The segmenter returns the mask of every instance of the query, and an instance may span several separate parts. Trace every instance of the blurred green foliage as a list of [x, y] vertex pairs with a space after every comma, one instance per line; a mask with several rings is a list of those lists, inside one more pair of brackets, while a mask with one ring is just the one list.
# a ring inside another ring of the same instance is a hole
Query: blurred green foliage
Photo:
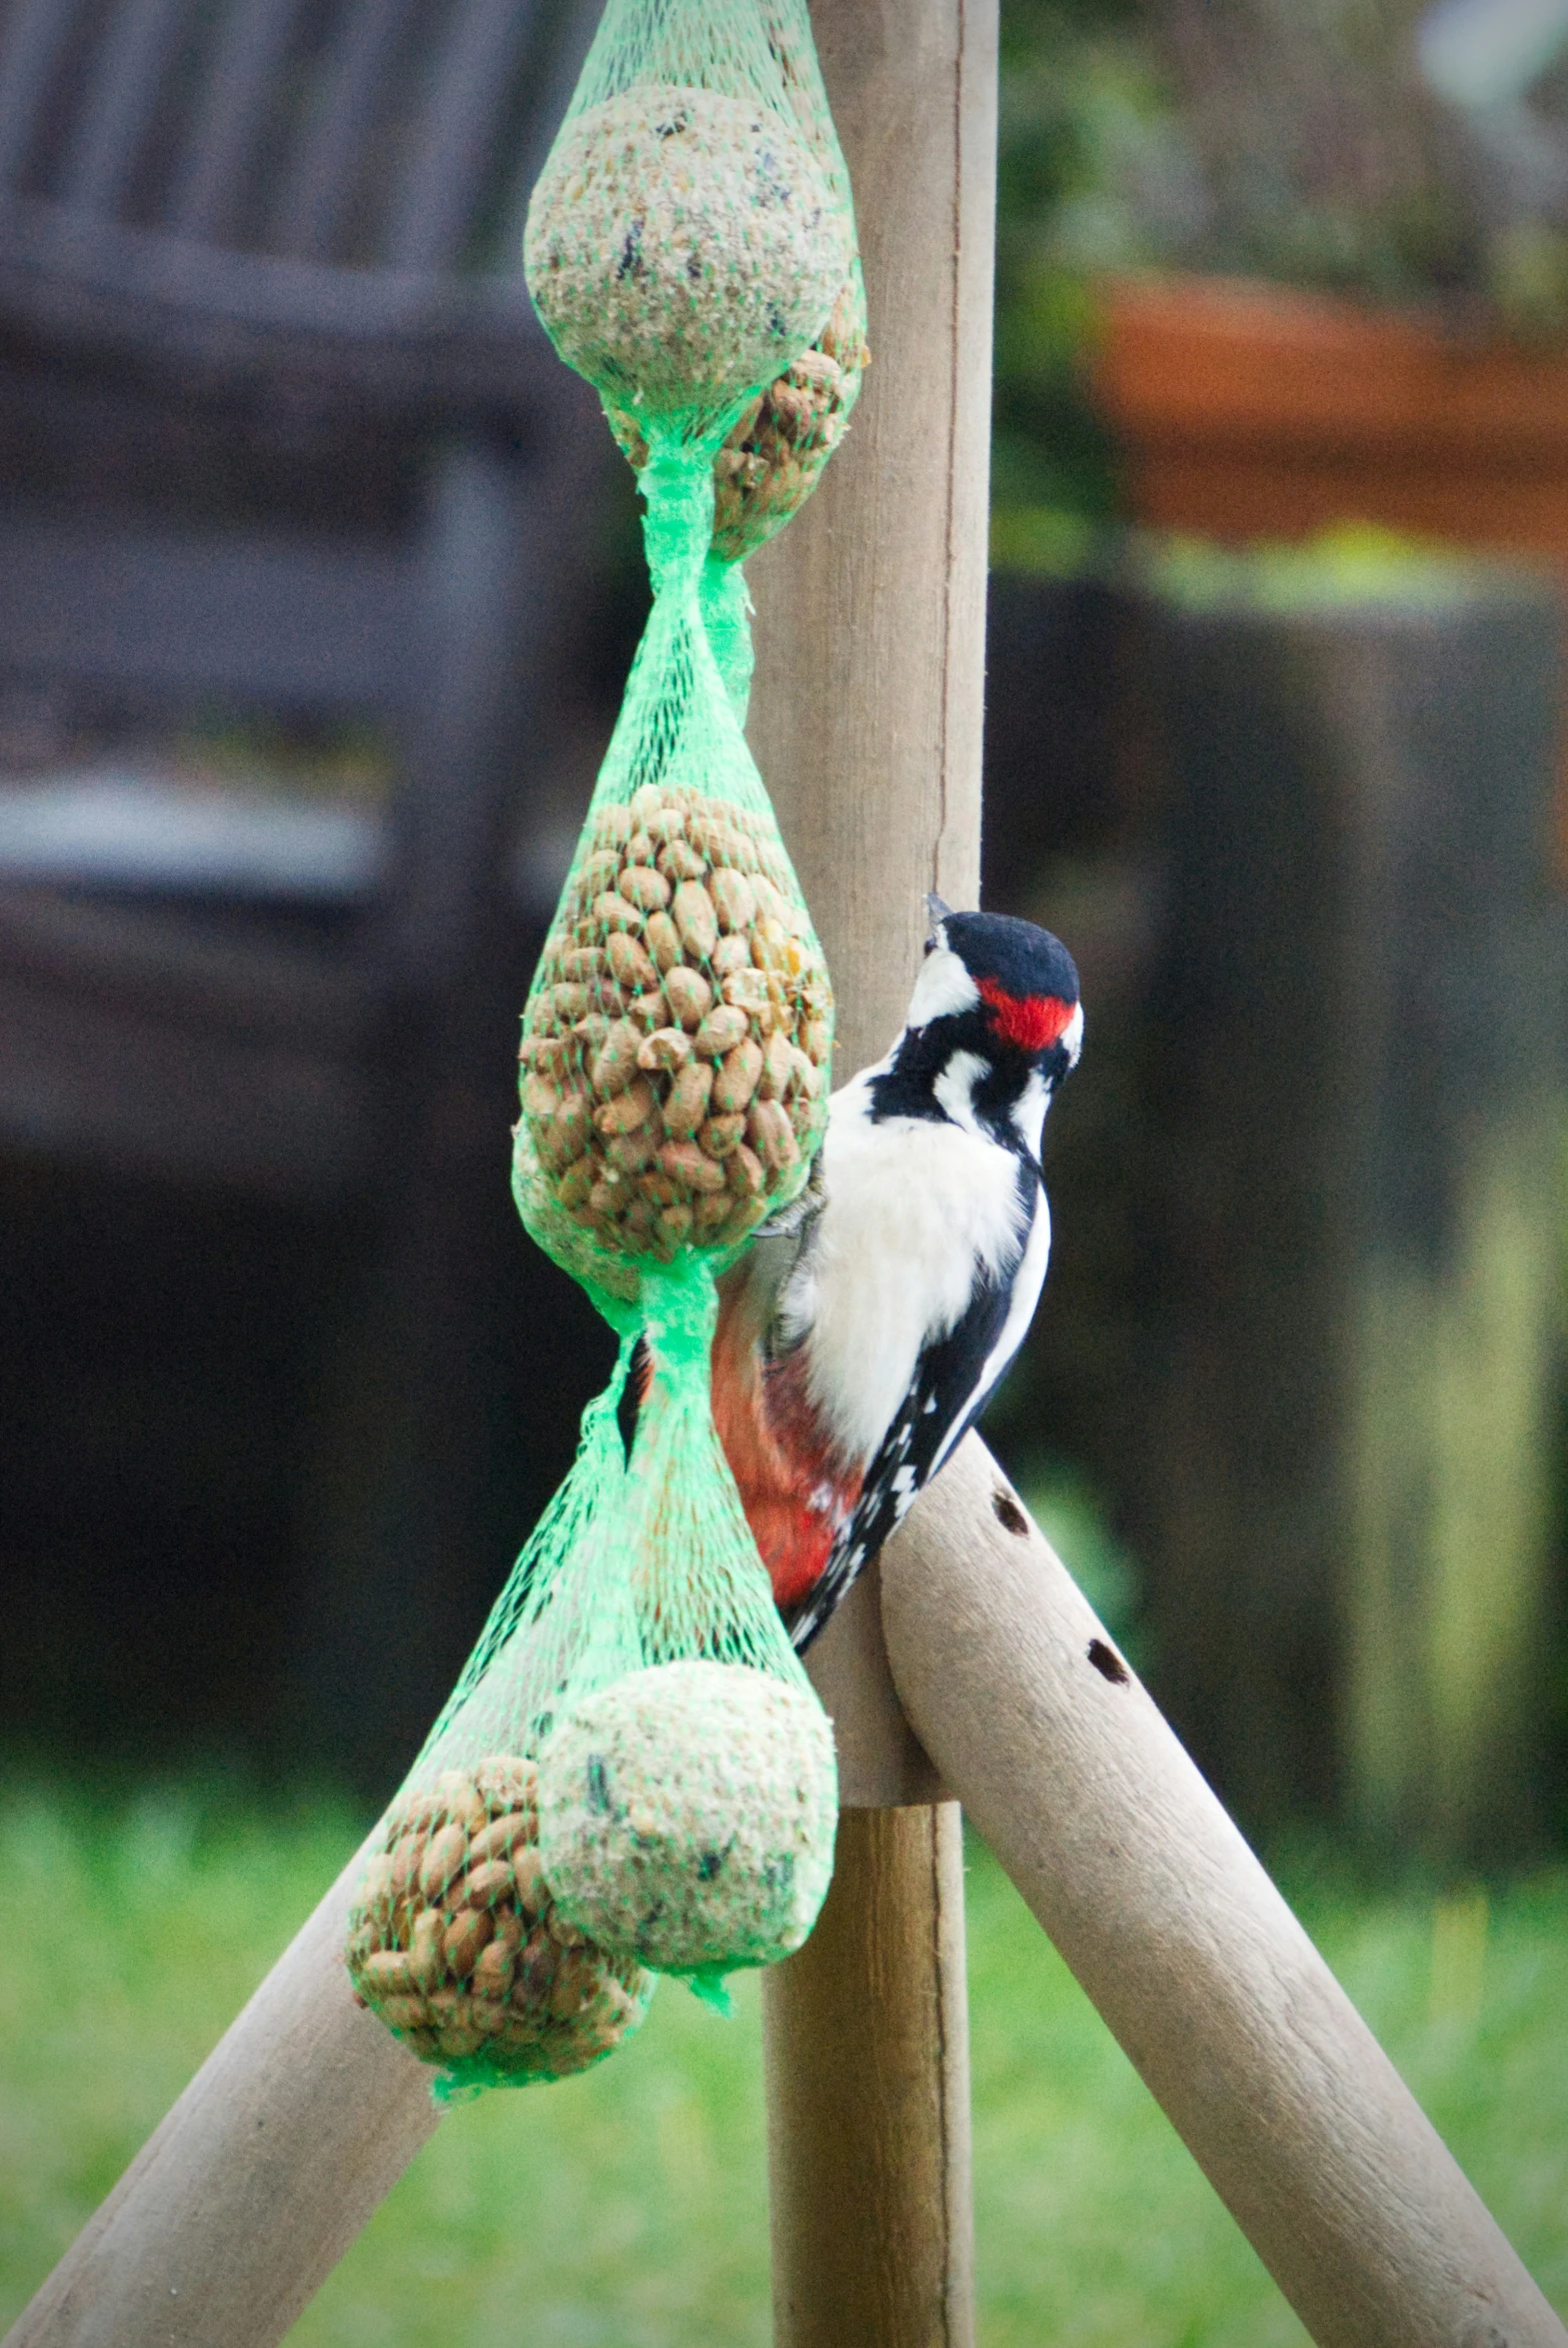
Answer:
[[1116, 507], [1111, 442], [1086, 397], [1082, 369], [1095, 332], [1091, 272], [1127, 264], [1148, 249], [1130, 194], [1132, 158], [1148, 146], [1169, 114], [1134, 0], [1008, 0], [1002, 11], [998, 170], [992, 496], [996, 530], [1013, 538], [994, 552], [1013, 566], [1056, 568], [1077, 551], [1053, 531], [1053, 516], [1107, 517]]
[[[643, 2034], [606, 2066], [554, 2087], [494, 2095], [450, 2115], [291, 2335], [304, 2348], [762, 2348], [769, 2336], [765, 2157], [757, 1982], [746, 1978], [728, 2024], [667, 1983]], [[169, 1785], [98, 1801], [13, 1782], [0, 1813], [0, 1866], [11, 1927], [0, 1939], [0, 2328], [13, 2318], [344, 1862], [360, 1824], [332, 1802], [262, 1805], [212, 1787]], [[1299, 2348], [1305, 2334], [983, 1846], [973, 1845], [968, 1879], [980, 2333], [984, 2348], [1032, 2348], [1044, 2338], [1095, 2348]], [[1568, 1874], [1546, 1875], [1496, 1894], [1369, 1896], [1298, 1860], [1290, 1876], [1304, 1920], [1556, 2305], [1568, 2311], [1568, 2010], [1560, 1991]]]

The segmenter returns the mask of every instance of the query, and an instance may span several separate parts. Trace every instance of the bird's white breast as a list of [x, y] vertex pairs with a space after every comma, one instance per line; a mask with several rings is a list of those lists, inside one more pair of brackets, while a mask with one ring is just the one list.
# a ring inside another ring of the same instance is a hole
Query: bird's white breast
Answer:
[[1017, 1159], [972, 1129], [928, 1119], [869, 1119], [866, 1072], [833, 1098], [823, 1149], [824, 1203], [811, 1241], [783, 1302], [786, 1330], [809, 1333], [807, 1354], [810, 1394], [841, 1444], [868, 1462], [910, 1385], [919, 1352], [955, 1327], [971, 1300], [979, 1268], [998, 1281], [1007, 1277], [1029, 1239], [1022, 1284], [1030, 1287], [1024, 1321], [1037, 1296], [1049, 1234], [1043, 1198], [1036, 1189], [1033, 1216], [1019, 1197]]

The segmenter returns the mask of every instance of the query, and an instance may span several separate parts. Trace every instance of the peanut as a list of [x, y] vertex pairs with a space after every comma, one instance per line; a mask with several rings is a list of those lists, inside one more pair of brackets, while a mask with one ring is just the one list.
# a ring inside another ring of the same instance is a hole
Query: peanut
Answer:
[[684, 950], [679, 929], [668, 912], [656, 911], [649, 916], [644, 935], [646, 945], [659, 972], [668, 977], [682, 962]]
[[721, 991], [725, 1003], [754, 1015], [771, 1003], [767, 978], [762, 972], [747, 968], [732, 970], [725, 975]]
[[692, 1190], [700, 1192], [722, 1192], [727, 1186], [724, 1169], [719, 1163], [707, 1157], [695, 1141], [669, 1143], [659, 1153], [659, 1164], [666, 1174]]
[[661, 1237], [672, 1249], [680, 1244], [688, 1235], [693, 1226], [694, 1218], [693, 1210], [689, 1205], [677, 1204], [661, 1208], [656, 1219], [656, 1226]]
[[708, 1116], [710, 1099], [715, 1086], [715, 1072], [711, 1063], [693, 1059], [676, 1074], [664, 1105], [663, 1120], [666, 1133], [677, 1140], [691, 1139]]
[[542, 1868], [537, 1847], [528, 1847], [515, 1853], [512, 1863], [521, 1907], [527, 1913], [539, 1915], [548, 1902], [549, 1895], [544, 1886]]
[[798, 1148], [786, 1111], [779, 1101], [759, 1101], [753, 1107], [747, 1122], [748, 1141], [765, 1168], [770, 1171], [781, 1171], [793, 1165], [798, 1160]]
[[728, 1114], [711, 1120], [702, 1128], [698, 1138], [704, 1151], [709, 1158], [717, 1160], [728, 1156], [743, 1139], [745, 1128], [744, 1114]]
[[763, 1066], [758, 1089], [759, 1098], [764, 1101], [784, 1101], [787, 1096], [795, 1079], [790, 1045], [783, 1033], [777, 1031], [769, 1036], [763, 1051]]
[[746, 1110], [752, 1101], [762, 1073], [764, 1054], [759, 1045], [747, 1037], [725, 1056], [714, 1081], [712, 1095], [714, 1111], [718, 1115], [732, 1115]]
[[590, 912], [592, 921], [602, 931], [609, 932], [611, 939], [620, 934], [643, 931], [645, 917], [640, 910], [616, 890], [604, 892], [594, 900]]
[[537, 1799], [538, 1767], [531, 1759], [503, 1757], [481, 1762], [475, 1770], [476, 1791], [491, 1809], [525, 1811], [533, 1807]]
[[596, 1179], [597, 1172], [593, 1159], [585, 1154], [569, 1166], [556, 1184], [556, 1194], [563, 1205], [570, 1207], [582, 1204], [589, 1196]]
[[702, 1057], [723, 1058], [747, 1037], [749, 1030], [748, 1014], [744, 1011], [728, 1005], [722, 1005], [707, 1015], [698, 1028], [695, 1040], [695, 1049]]
[[644, 1078], [638, 1078], [628, 1089], [607, 1102], [595, 1113], [594, 1122], [600, 1133], [607, 1136], [631, 1132], [646, 1122], [654, 1107], [653, 1089]]
[[734, 933], [722, 939], [713, 953], [712, 964], [715, 971], [722, 979], [729, 974], [752, 968], [749, 940], [744, 934]]
[[672, 913], [685, 948], [700, 960], [711, 960], [718, 942], [719, 926], [714, 904], [701, 882], [689, 881], [681, 884], [674, 892]]
[[376, 2001], [378, 2011], [390, 2027], [400, 2031], [416, 2029], [426, 2022], [427, 2010], [424, 1998], [414, 1994], [394, 1995]]
[[692, 1057], [693, 1047], [691, 1038], [679, 1029], [664, 1028], [654, 1031], [642, 1044], [637, 1055], [637, 1066], [646, 1071], [673, 1072], [682, 1069]]
[[745, 931], [757, 916], [757, 900], [751, 882], [742, 872], [729, 868], [718, 868], [710, 875], [708, 892], [717, 913], [720, 929], [728, 934]]
[[427, 1901], [437, 1900], [466, 1858], [468, 1837], [462, 1825], [454, 1822], [438, 1829], [427, 1844], [419, 1875], [419, 1890]]
[[677, 1021], [684, 1030], [698, 1029], [713, 1003], [713, 990], [706, 978], [678, 962], [665, 969], [664, 992]]
[[664, 805], [664, 795], [659, 785], [651, 783], [640, 787], [633, 795], [630, 805], [630, 815], [634, 826], [641, 828], [647, 826], [652, 818], [660, 813]]
[[435, 1990], [445, 1977], [444, 1933], [442, 1912], [438, 1907], [428, 1906], [417, 1915], [413, 1923], [409, 1956], [409, 1973], [416, 1987], [427, 1992]]
[[709, 869], [706, 859], [686, 840], [674, 839], [661, 850], [657, 859], [657, 869], [674, 884], [703, 881]]
[[607, 949], [617, 977], [626, 986], [640, 992], [652, 991], [659, 986], [659, 972], [639, 941], [629, 936], [614, 935], [609, 938]]
[[368, 1956], [359, 1966], [359, 1980], [368, 1997], [381, 2006], [386, 1997], [408, 1994], [414, 1986], [407, 1952], [389, 1950]]
[[505, 1859], [489, 1859], [471, 1867], [458, 1889], [458, 1897], [462, 1903], [472, 1908], [487, 1907], [512, 1896], [516, 1881], [511, 1864]]
[[601, 1050], [594, 1062], [591, 1077], [592, 1088], [602, 1101], [625, 1091], [636, 1077], [641, 1039], [638, 1030], [631, 1021], [622, 1019], [612, 1025]]
[[760, 1160], [746, 1144], [740, 1144], [730, 1155], [726, 1161], [727, 1179], [732, 1191], [743, 1197], [756, 1197], [763, 1191], [766, 1179], [765, 1171]]
[[463, 1909], [447, 1924], [443, 1943], [446, 1968], [461, 1980], [471, 1973], [482, 1951], [494, 1937], [494, 1927], [491, 1916], [482, 1908], [470, 1906]]
[[670, 904], [673, 892], [671, 882], [650, 864], [631, 865], [621, 874], [618, 886], [619, 894], [646, 914], [665, 911]]
[[659, 1143], [653, 1119], [631, 1132], [613, 1135], [605, 1145], [605, 1157], [611, 1167], [621, 1174], [634, 1174], [640, 1172], [650, 1163], [656, 1152]]

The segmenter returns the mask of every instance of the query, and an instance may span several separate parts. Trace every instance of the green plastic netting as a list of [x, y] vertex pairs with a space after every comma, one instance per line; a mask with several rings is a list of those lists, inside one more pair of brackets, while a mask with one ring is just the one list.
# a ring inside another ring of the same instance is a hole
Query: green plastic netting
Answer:
[[[513, 1186], [526, 1227], [586, 1288], [622, 1338], [615, 1378], [588, 1410], [575, 1466], [525, 1549], [457, 1688], [384, 1822], [351, 1918], [348, 1962], [357, 1993], [422, 2056], [446, 2066], [439, 2093], [574, 2071], [610, 2051], [642, 2020], [659, 1969], [714, 1995], [725, 1970], [787, 1954], [810, 1930], [830, 1875], [836, 1800], [831, 1731], [788, 1644], [712, 1419], [708, 1374], [719, 1274], [805, 1183], [826, 1116], [833, 1001], [823, 958], [743, 730], [752, 661], [741, 557], [798, 508], [839, 435], [867, 355], [849, 191], [799, 0], [612, 0], [531, 205], [525, 252], [530, 291], [561, 354], [594, 382], [641, 478], [654, 606], [525, 1013]], [[630, 1456], [617, 1418], [640, 1334], [647, 1358]]]

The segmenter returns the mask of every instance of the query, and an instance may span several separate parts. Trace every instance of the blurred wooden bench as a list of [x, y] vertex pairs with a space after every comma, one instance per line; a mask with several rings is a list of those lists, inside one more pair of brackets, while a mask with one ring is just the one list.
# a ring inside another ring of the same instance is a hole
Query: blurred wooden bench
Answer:
[[[506, 1043], [529, 973], [524, 913], [511, 886], [519, 822], [560, 770], [571, 705], [564, 666], [585, 571], [580, 523], [606, 443], [592, 400], [553, 356], [527, 302], [519, 258], [526, 196], [568, 99], [598, 8], [566, 0], [8, 0], [0, 20], [0, 682], [53, 683], [156, 711], [194, 702], [379, 726], [394, 748], [397, 779], [385, 806], [361, 820], [357, 872], [317, 878], [318, 922], [294, 920], [300, 876], [259, 873], [237, 790], [226, 867], [209, 811], [127, 794], [117, 815], [125, 853], [64, 856], [59, 783], [52, 843], [34, 798], [30, 866], [17, 802], [0, 868], [0, 1150], [326, 1205], [374, 1199], [376, 1272], [344, 1354], [313, 1522], [318, 1619], [303, 1631], [312, 1683], [358, 1694], [330, 1711], [344, 1745], [398, 1752], [419, 1729], [439, 1586], [472, 1504], [475, 1319], [490, 1272], [472, 1236], [478, 1185], [505, 1182], [505, 1123], [490, 1135], [488, 1072]], [[77, 833], [90, 810], [92, 784], [77, 786]]]

